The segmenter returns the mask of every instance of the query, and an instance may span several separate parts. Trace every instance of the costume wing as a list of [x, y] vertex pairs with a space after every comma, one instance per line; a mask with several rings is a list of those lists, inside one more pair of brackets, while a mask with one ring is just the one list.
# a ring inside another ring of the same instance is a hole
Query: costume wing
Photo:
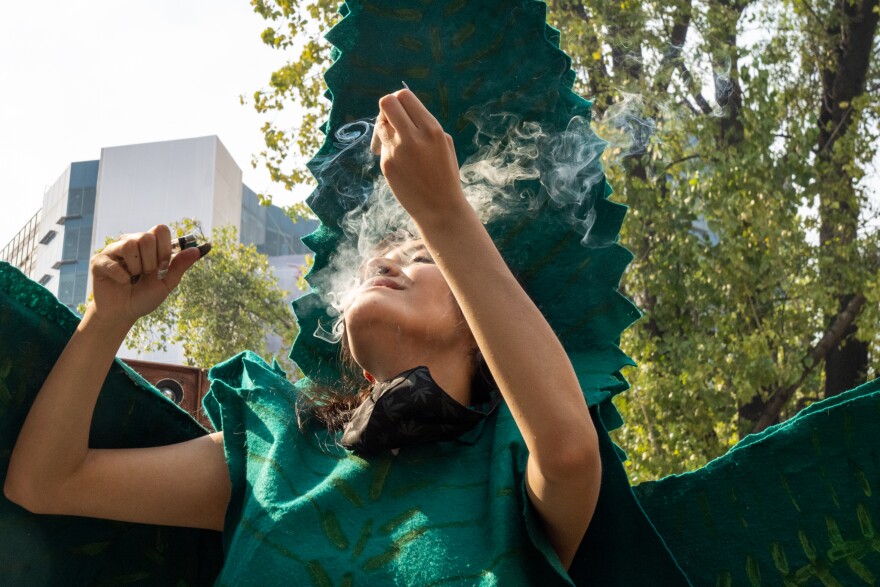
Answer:
[[796, 417], [759, 433], [747, 437], [724, 455], [699, 470], [636, 486], [636, 496], [695, 585], [786, 585], [876, 585], [880, 576], [880, 425], [880, 379], [802, 410]]
[[[222, 563], [220, 532], [136, 524], [68, 516], [34, 515], [4, 498], [0, 498], [0, 584], [5, 586], [64, 585], [211, 585]], [[0, 436], [0, 483], [5, 481], [10, 455], [31, 403], [80, 320], [44, 288], [7, 263], [0, 263]], [[130, 448], [162, 445], [193, 439], [208, 432], [191, 417], [118, 359], [112, 366], [97, 403], [89, 443], [94, 448]]]

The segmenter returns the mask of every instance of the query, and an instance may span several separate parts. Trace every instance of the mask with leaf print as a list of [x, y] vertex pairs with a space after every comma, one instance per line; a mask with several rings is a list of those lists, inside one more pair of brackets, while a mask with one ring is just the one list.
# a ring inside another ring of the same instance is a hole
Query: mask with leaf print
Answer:
[[370, 454], [389, 449], [441, 441], [455, 440], [476, 426], [495, 410], [501, 400], [500, 393], [493, 393], [490, 401], [473, 407], [464, 406], [444, 391], [433, 379], [427, 367], [420, 366], [403, 372], [390, 380], [376, 384], [371, 393], [354, 412], [352, 419], [345, 427], [341, 441], [342, 446], [359, 454]]

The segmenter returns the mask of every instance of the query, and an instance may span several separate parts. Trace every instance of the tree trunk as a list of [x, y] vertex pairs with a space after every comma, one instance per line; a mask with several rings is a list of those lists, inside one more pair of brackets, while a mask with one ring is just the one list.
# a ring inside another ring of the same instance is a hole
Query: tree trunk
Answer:
[[[829, 259], [836, 257], [832, 251], [840, 250], [853, 243], [857, 237], [859, 204], [852, 178], [848, 176], [842, 161], [836, 158], [834, 146], [848, 132], [857, 130], [853, 127], [852, 102], [865, 92], [865, 81], [870, 66], [872, 46], [880, 17], [877, 0], [838, 0], [828, 33], [833, 45], [828, 67], [822, 71], [822, 98], [819, 111], [819, 133], [817, 147], [817, 176], [820, 187], [820, 245]], [[830, 398], [865, 381], [868, 362], [868, 344], [857, 337], [857, 326], [854, 322], [848, 328], [841, 342], [828, 352], [825, 365], [825, 396]], [[831, 262], [823, 270], [827, 283], [843, 282], [838, 274], [840, 263]], [[844, 310], [857, 292], [843, 290], [839, 298], [839, 312]]]

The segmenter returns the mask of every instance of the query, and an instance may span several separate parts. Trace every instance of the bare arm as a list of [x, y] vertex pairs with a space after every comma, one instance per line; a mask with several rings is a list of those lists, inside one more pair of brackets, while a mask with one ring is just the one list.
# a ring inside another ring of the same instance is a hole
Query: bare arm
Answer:
[[[159, 264], [170, 259], [170, 234], [167, 227], [155, 227], [151, 232], [134, 235], [111, 245], [91, 260], [96, 302], [90, 305], [83, 319], [37, 395], [21, 431], [11, 457], [3, 492], [9, 499], [34, 512], [88, 516], [147, 523], [222, 529], [230, 486], [221, 433], [163, 447], [136, 449], [90, 449], [87, 442], [96, 400], [115, 354], [135, 319], [155, 308], [178, 283], [184, 271], [199, 257], [195, 248], [176, 256], [164, 281], [154, 274]], [[131, 284], [131, 275], [142, 275], [137, 284]]]
[[553, 330], [510, 272], [479, 219], [462, 194], [452, 140], [411, 92], [404, 90], [381, 100], [377, 131], [382, 141], [382, 168], [396, 197], [416, 221], [426, 244], [452, 290], [522, 434], [530, 453], [526, 475], [527, 488], [532, 502], [542, 518], [550, 540], [564, 565], [569, 565], [592, 517], [598, 497], [601, 472], [597, 435], [572, 365]]

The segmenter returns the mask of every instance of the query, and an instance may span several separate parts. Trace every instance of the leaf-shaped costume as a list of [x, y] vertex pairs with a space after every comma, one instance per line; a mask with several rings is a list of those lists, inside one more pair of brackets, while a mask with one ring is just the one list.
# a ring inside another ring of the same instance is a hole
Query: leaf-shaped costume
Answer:
[[[489, 144], [504, 147], [511, 131], [538, 125], [542, 134], [534, 141], [538, 172], [510, 183], [514, 197], [498, 197], [499, 212], [486, 220], [490, 235], [568, 351], [599, 433], [603, 465], [602, 488], [595, 516], [568, 575], [559, 565], [523, 492], [526, 449], [506, 405], [460, 439], [361, 459], [340, 448], [332, 435], [298, 427], [293, 406], [309, 382], [290, 383], [279, 369], [246, 352], [214, 368], [205, 408], [224, 436], [233, 490], [224, 533], [82, 519], [31, 515], [5, 500], [0, 503], [0, 576], [7, 585], [181, 584], [262, 585], [454, 584], [731, 585], [872, 585], [880, 568], [880, 458], [876, 433], [880, 386], [875, 382], [813, 406], [790, 421], [744, 440], [725, 456], [696, 471], [631, 489], [608, 431], [622, 423], [610, 399], [628, 387], [619, 370], [633, 362], [616, 346], [621, 332], [639, 316], [635, 307], [617, 292], [620, 276], [632, 256], [615, 241], [626, 209], [612, 202], [598, 159], [601, 148], [583, 149], [591, 105], [570, 91], [575, 78], [556, 31], [545, 24], [545, 4], [529, 0], [460, 1], [347, 0], [341, 21], [329, 34], [335, 62], [326, 75], [332, 107], [325, 144], [310, 165], [320, 185], [308, 202], [323, 224], [305, 241], [317, 255], [308, 278], [316, 290], [294, 303], [301, 330], [291, 355], [312, 382], [333, 382], [338, 376], [337, 347], [314, 335], [336, 318], [323, 289], [335, 255], [351, 237], [339, 224], [349, 211], [370, 207], [374, 171], [365, 171], [362, 153], [341, 143], [337, 132], [348, 123], [375, 116], [377, 98], [407, 82], [455, 140], [461, 163]], [[0, 266], [2, 291], [0, 353], [1, 473], [30, 403], [74, 327], [76, 319], [39, 286], [8, 266]], [[206, 432], [118, 361], [101, 392], [93, 424], [92, 447], [155, 446], [195, 437]], [[572, 176], [554, 173], [554, 158], [559, 165], [580, 164]]]

